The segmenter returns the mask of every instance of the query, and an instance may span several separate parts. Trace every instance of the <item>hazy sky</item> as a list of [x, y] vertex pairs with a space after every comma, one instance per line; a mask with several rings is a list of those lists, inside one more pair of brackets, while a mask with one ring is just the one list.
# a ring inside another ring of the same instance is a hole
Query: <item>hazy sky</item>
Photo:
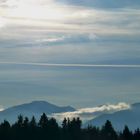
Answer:
[[[0, 0], [0, 105], [4, 107], [31, 101], [34, 100], [45, 100], [53, 102], [60, 105], [72, 105], [78, 107], [89, 107], [96, 105], [107, 103], [126, 102], [139, 102], [140, 98], [140, 45], [140, 0]], [[76, 64], [73, 66], [61, 65], [52, 66], [43, 64], [52, 64]], [[89, 64], [92, 65], [99, 65], [101, 66], [86, 67], [84, 67]], [[110, 65], [106, 67], [101, 65]], [[131, 66], [135, 64], [135, 68]], [[84, 66], [79, 66], [80, 63]]]

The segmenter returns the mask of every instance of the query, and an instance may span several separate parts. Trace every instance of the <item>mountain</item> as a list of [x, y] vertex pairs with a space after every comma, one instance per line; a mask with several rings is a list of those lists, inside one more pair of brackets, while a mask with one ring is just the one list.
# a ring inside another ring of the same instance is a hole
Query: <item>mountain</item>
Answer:
[[139, 127], [140, 127], [140, 103], [135, 103], [137, 104], [132, 104], [130, 109], [120, 111], [110, 114], [104, 114], [96, 118], [89, 121], [85, 124], [85, 126], [90, 125], [99, 126], [99, 127], [103, 125], [106, 121], [106, 120], [110, 120], [111, 121], [113, 125], [116, 130], [122, 130], [126, 124], [127, 125], [128, 125], [130, 129], [134, 130]]
[[33, 115], [38, 119], [42, 113], [47, 113], [45, 114], [50, 115], [54, 113], [58, 113], [75, 111], [75, 109], [73, 107], [69, 106], [63, 107], [57, 106], [47, 102], [43, 101], [35, 101], [30, 103], [14, 106], [15, 107], [11, 107], [0, 112], [0, 122], [4, 120], [5, 119], [11, 121], [9, 122], [14, 122], [17, 118], [18, 115], [22, 114], [24, 116], [28, 116], [29, 118], [33, 116]]

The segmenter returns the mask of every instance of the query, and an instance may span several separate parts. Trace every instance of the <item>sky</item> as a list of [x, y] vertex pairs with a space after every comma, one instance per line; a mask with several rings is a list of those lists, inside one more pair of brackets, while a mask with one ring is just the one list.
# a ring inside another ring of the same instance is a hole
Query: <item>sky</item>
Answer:
[[35, 100], [44, 100], [49, 101], [58, 105], [71, 105], [77, 108], [86, 107], [91, 107], [102, 104], [123, 102], [132, 103], [139, 102], [140, 98], [140, 46], [139, 48], [140, 40], [140, 0], [58, 0], [0, 0], [0, 108], [7, 108], [7, 107]]

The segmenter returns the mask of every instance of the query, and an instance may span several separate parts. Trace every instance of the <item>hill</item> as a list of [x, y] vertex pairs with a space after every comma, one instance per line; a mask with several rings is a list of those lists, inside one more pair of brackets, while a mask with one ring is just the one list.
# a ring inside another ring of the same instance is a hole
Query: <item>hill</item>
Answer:
[[8, 120], [12, 122], [16, 120], [18, 115], [20, 114], [24, 116], [32, 117], [33, 115], [37, 118], [39, 118], [39, 116], [43, 113], [47, 113], [45, 114], [50, 115], [54, 113], [58, 113], [75, 111], [75, 109], [73, 107], [69, 106], [62, 107], [54, 105], [54, 104], [49, 103], [45, 101], [35, 101], [30, 103], [14, 106], [15, 107], [11, 107], [0, 112], [0, 121], [3, 121], [4, 119]]
[[130, 109], [120, 111], [110, 114], [104, 114], [96, 118], [89, 121], [85, 124], [85, 126], [89, 125], [102, 126], [105, 122], [106, 120], [110, 120], [112, 123], [115, 129], [116, 128], [118, 130], [122, 130], [124, 127], [124, 125], [128, 125], [129, 128], [133, 130], [139, 127], [140, 127], [140, 103], [135, 103], [137, 104], [132, 104]]

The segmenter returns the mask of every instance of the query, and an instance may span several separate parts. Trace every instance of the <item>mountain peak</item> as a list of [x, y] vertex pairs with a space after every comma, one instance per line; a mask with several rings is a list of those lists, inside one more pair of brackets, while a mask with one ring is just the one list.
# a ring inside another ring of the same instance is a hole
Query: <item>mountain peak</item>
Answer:
[[33, 101], [30, 103], [28, 104], [37, 105], [46, 105], [57, 106], [53, 104], [46, 101], [40, 100], [38, 101]]
[[23, 104], [8, 108], [9, 109], [5, 109], [5, 110], [0, 112], [0, 121], [3, 121], [5, 119], [15, 121], [13, 120], [17, 120], [16, 119], [19, 114], [21, 114], [28, 117], [32, 117], [33, 115], [37, 118], [39, 118], [39, 116], [43, 113], [47, 113], [45, 114], [50, 115], [54, 113], [58, 113], [69, 112], [75, 111], [75, 109], [73, 107], [69, 106], [58, 106], [50, 103], [46, 101], [33, 101], [30, 103]]

